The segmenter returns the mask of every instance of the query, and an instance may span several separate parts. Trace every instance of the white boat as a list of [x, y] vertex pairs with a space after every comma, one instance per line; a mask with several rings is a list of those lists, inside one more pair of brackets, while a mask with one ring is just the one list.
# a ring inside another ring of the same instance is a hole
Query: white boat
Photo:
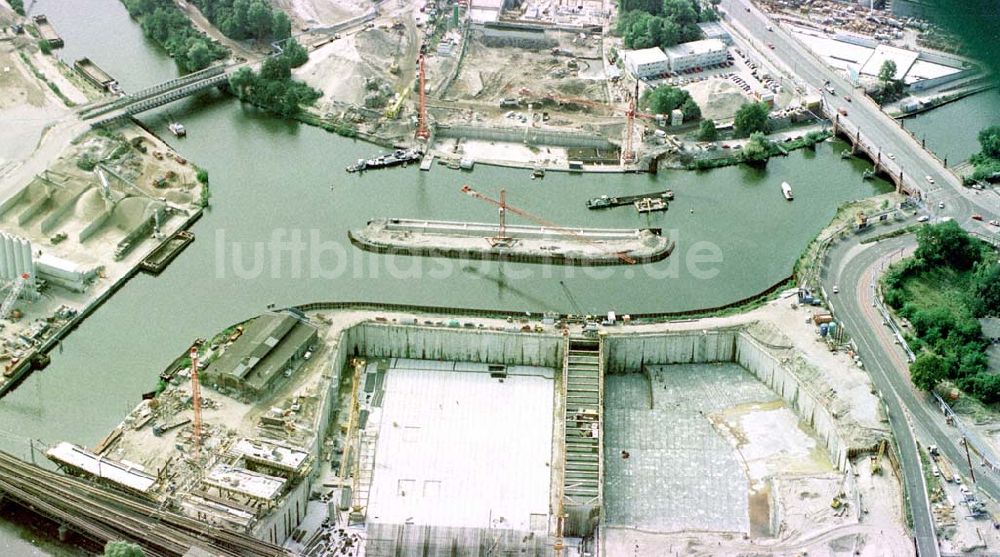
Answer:
[[793, 200], [793, 195], [791, 186], [786, 182], [782, 182], [781, 186], [782, 192], [784, 196], [787, 200]]
[[179, 122], [170, 122], [168, 126], [169, 131], [178, 137], [182, 137], [186, 136], [186, 130], [183, 124]]

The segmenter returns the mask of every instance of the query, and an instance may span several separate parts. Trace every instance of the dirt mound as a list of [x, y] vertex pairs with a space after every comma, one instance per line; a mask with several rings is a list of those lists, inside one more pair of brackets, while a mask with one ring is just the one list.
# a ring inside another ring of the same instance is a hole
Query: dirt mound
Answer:
[[105, 208], [105, 203], [100, 193], [99, 188], [93, 187], [80, 196], [76, 203], [73, 212], [75, 218], [81, 222], [86, 223], [90, 222], [103, 212]]
[[110, 225], [127, 232], [139, 225], [145, 219], [152, 214], [147, 209], [151, 202], [146, 199], [136, 197], [132, 197], [121, 200], [116, 206], [109, 222]]

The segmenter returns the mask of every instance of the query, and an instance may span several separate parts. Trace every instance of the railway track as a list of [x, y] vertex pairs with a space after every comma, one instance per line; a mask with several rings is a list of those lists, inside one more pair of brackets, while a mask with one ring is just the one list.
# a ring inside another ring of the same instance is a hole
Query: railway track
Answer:
[[160, 509], [157, 504], [26, 463], [4, 452], [0, 452], [0, 492], [20, 502], [25, 506], [66, 526], [99, 544], [124, 539], [141, 545], [149, 557], [167, 557], [183, 555], [192, 547], [200, 547], [222, 557], [289, 557], [290, 553], [277, 546], [242, 533], [218, 529], [198, 520]]

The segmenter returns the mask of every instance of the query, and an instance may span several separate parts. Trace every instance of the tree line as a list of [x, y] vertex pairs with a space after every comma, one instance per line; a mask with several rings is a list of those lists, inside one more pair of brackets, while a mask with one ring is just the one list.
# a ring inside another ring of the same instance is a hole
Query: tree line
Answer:
[[621, 0], [619, 17], [615, 31], [623, 37], [624, 47], [631, 49], [638, 49], [656, 47], [664, 48], [700, 39], [703, 35], [697, 23], [707, 21], [715, 21], [719, 19], [718, 12], [712, 7], [703, 8], [699, 0]]
[[994, 180], [996, 177], [1000, 177], [1000, 126], [990, 126], [980, 131], [978, 135], [981, 151], [970, 158], [970, 162], [975, 166], [975, 170], [971, 178], [975, 181], [982, 180]]
[[260, 41], [274, 41], [288, 39], [291, 35], [291, 22], [287, 15], [280, 10], [272, 8], [267, 0], [192, 0], [206, 18], [226, 36], [238, 40], [254, 39]]
[[216, 60], [227, 58], [229, 51], [193, 27], [188, 19], [171, 0], [123, 0], [125, 5], [131, 16], [139, 21], [145, 35], [160, 44], [175, 60], [182, 70], [190, 72], [199, 70], [209, 66]]

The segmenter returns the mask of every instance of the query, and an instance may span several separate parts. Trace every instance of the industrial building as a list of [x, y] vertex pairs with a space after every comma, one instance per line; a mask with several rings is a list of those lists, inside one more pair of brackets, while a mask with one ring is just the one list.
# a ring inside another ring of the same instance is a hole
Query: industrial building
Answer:
[[711, 21], [709, 22], [703, 22], [698, 24], [705, 39], [711, 39], [720, 40], [728, 46], [733, 46], [733, 41], [729, 32], [724, 28], [720, 22], [716, 21]]
[[727, 48], [725, 43], [718, 39], [705, 39], [679, 44], [664, 50], [664, 54], [669, 61], [669, 71], [674, 73], [698, 67], [707, 67], [724, 63], [727, 58]]
[[661, 49], [655, 47], [646, 49], [625, 51], [624, 56], [624, 63], [625, 67], [634, 78], [641, 79], [646, 79], [653, 78], [666, 73], [670, 71], [669, 60]]
[[515, 47], [529, 49], [547, 49], [558, 45], [558, 41], [547, 33], [545, 27], [533, 24], [499, 22], [486, 22], [474, 26], [477, 36], [484, 45], [492, 48]]
[[317, 331], [314, 326], [289, 313], [266, 313], [244, 324], [242, 334], [215, 360], [204, 371], [205, 383], [234, 389], [251, 398], [256, 398], [265, 394], [269, 389], [284, 373], [294, 371], [317, 341]]
[[500, 15], [503, 10], [507, 9], [509, 0], [472, 0], [469, 7], [469, 16], [472, 22], [477, 23], [490, 23], [498, 21]]

